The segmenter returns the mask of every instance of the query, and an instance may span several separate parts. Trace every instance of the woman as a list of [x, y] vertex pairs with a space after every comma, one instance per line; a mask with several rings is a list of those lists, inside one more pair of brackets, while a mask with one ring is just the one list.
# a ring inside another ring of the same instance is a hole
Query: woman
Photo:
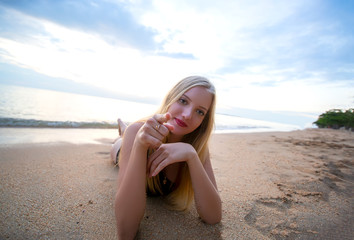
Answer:
[[125, 131], [119, 157], [119, 164], [118, 187], [115, 200], [115, 212], [119, 239], [133, 239], [139, 227], [140, 222], [144, 215], [146, 203], [146, 195], [166, 195], [169, 202], [176, 210], [187, 210], [194, 199], [197, 211], [202, 220], [210, 224], [215, 224], [221, 221], [221, 200], [217, 188], [209, 156], [208, 141], [213, 129], [215, 106], [215, 87], [205, 78], [193, 75], [182, 80], [169, 92], [157, 114], [143, 121], [134, 123], [128, 126]]

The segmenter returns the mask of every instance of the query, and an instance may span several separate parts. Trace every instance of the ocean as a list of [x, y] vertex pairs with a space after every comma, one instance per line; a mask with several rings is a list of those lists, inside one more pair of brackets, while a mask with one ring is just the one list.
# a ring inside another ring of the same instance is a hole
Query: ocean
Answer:
[[[96, 142], [92, 139], [107, 138], [115, 138], [117, 134], [117, 117], [128, 123], [135, 121], [152, 114], [157, 110], [158, 105], [108, 98], [92, 96], [49, 90], [25, 87], [0, 84], [0, 144], [28, 142], [72, 141], [79, 142]], [[251, 119], [217, 113], [215, 123], [215, 133], [253, 132], [276, 131], [289, 131], [300, 129], [300, 126]]]

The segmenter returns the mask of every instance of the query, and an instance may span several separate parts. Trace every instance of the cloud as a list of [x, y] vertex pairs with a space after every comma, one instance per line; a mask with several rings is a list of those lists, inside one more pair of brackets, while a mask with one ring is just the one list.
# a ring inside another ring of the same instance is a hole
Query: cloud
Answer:
[[351, 53], [354, 49], [353, 32], [349, 24], [353, 22], [349, 5], [347, 10], [332, 1], [279, 1], [275, 0], [261, 1], [162, 1], [116, 0], [77, 2], [65, 1], [9, 1], [0, 8], [1, 33], [0, 38], [0, 60], [55, 78], [65, 79], [115, 91], [119, 94], [128, 93], [134, 94], [140, 98], [162, 98], [165, 92], [178, 80], [189, 75], [204, 75], [210, 78], [215, 84], [219, 93], [219, 105], [228, 108], [239, 107], [270, 110], [322, 111], [335, 107], [346, 107], [352, 103], [354, 57]]
[[344, 67], [349, 72], [352, 66], [345, 63], [354, 61], [353, 55], [348, 55], [347, 49], [354, 49], [353, 34], [347, 35], [337, 31], [338, 28], [347, 28], [346, 23], [336, 16], [344, 11], [329, 17], [325, 16], [333, 6], [319, 1], [296, 1], [288, 2], [271, 0], [271, 1], [170, 1], [155, 0], [148, 11], [141, 10], [137, 5], [132, 6], [132, 12], [141, 24], [156, 31], [155, 40], [161, 44], [163, 51], [170, 53], [180, 53], [193, 55], [209, 67], [210, 72], [221, 74], [228, 72], [244, 72], [248, 69], [262, 67], [266, 65], [269, 72], [280, 71], [291, 68], [295, 70], [287, 73], [287, 81], [292, 80], [297, 81], [300, 76], [299, 72], [307, 78], [313, 77], [320, 72], [324, 72], [323, 79], [333, 81], [331, 72], [335, 72], [336, 80], [345, 80], [348, 76], [342, 76], [337, 68]]
[[[0, 38], [0, 45], [3, 50], [0, 54], [2, 60], [25, 68], [32, 69], [42, 74], [56, 78], [71, 79], [72, 81], [84, 83], [111, 90], [116, 88], [116, 92], [121, 94], [129, 92], [136, 94], [140, 98], [163, 95], [161, 92], [165, 93], [172, 85], [171, 81], [176, 81], [185, 76], [199, 69], [201, 72], [202, 66], [196, 61], [192, 59], [147, 55], [135, 48], [113, 45], [108, 43], [98, 35], [64, 27], [49, 21], [30, 16], [14, 11], [9, 11], [11, 16], [22, 19], [23, 26], [18, 26], [18, 29], [29, 27], [37, 30], [30, 35], [19, 39]], [[177, 76], [171, 79], [171, 75]]]
[[135, 22], [131, 14], [127, 11], [124, 3], [119, 1], [113, 3], [109, 1], [72, 1], [68, 0], [54, 1], [40, 1], [36, 0], [32, 1], [20, 0], [14, 1], [5, 1], [3, 4], [8, 7], [16, 10], [31, 16], [53, 22], [63, 26], [81, 31], [86, 31], [99, 34], [107, 41], [116, 44], [129, 46], [145, 50], [152, 50], [156, 48], [153, 38], [155, 33], [149, 29]]

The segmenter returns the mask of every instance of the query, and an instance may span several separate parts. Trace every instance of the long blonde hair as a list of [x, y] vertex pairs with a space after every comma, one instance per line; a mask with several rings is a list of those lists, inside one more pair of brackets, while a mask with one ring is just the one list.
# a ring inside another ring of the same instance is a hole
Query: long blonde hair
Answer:
[[[200, 87], [205, 87], [212, 95], [212, 100], [211, 105], [202, 122], [198, 128], [192, 132], [186, 135], [182, 138], [182, 142], [191, 144], [195, 149], [199, 157], [200, 161], [204, 164], [206, 158], [208, 153], [208, 142], [214, 126], [214, 120], [216, 100], [216, 95], [215, 88], [209, 80], [200, 76], [191, 76], [183, 79], [175, 85], [165, 97], [160, 108], [156, 113], [162, 114], [166, 113], [171, 105], [180, 99], [183, 94], [192, 88], [199, 86]], [[190, 206], [194, 197], [194, 193], [188, 167], [186, 163], [184, 163], [181, 169], [177, 180], [178, 184], [177, 188], [172, 192], [167, 197], [173, 209], [178, 210], [187, 210]], [[152, 192], [158, 192], [162, 193], [160, 184], [159, 175], [152, 178], [147, 178], [147, 188]], [[168, 142], [168, 137], [167, 137], [164, 142]]]

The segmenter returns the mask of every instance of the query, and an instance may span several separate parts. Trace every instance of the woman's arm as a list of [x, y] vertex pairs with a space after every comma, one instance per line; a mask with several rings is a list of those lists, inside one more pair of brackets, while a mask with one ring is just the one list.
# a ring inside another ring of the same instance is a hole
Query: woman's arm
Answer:
[[129, 126], [126, 130], [124, 136], [120, 154], [118, 181], [118, 187], [115, 200], [115, 211], [118, 235], [119, 239], [133, 239], [139, 227], [140, 222], [144, 215], [146, 202], [146, 188], [145, 190], [146, 178], [147, 152], [149, 148], [157, 148], [161, 145], [163, 138], [169, 133], [169, 125], [162, 125], [170, 118], [170, 114], [166, 114], [164, 115], [156, 115], [152, 118], [148, 119], [145, 123], [135, 123]]
[[203, 166], [196, 152], [187, 160], [194, 191], [194, 195], [197, 211], [199, 215], [206, 223], [213, 224], [219, 223], [221, 221], [222, 215], [221, 199], [217, 189], [215, 178], [213, 172], [211, 163], [209, 153], [207, 154], [205, 162]]
[[115, 200], [115, 211], [118, 235], [120, 239], [133, 239], [138, 229], [140, 222], [144, 215], [146, 200], [146, 196], [145, 192], [147, 148], [142, 146], [139, 141], [135, 141], [135, 138], [139, 129], [141, 128], [142, 124], [136, 123], [127, 127], [124, 137], [121, 149], [120, 156], [118, 180], [118, 188]]
[[221, 200], [217, 188], [210, 160], [209, 154], [207, 154], [204, 165], [201, 162], [193, 146], [189, 144], [180, 142], [178, 143], [163, 144], [149, 157], [148, 162], [147, 169], [150, 176], [155, 176], [163, 169], [167, 166], [177, 162], [187, 162], [188, 165], [194, 191], [196, 207], [199, 215], [206, 222], [210, 224], [214, 224], [221, 221]]

